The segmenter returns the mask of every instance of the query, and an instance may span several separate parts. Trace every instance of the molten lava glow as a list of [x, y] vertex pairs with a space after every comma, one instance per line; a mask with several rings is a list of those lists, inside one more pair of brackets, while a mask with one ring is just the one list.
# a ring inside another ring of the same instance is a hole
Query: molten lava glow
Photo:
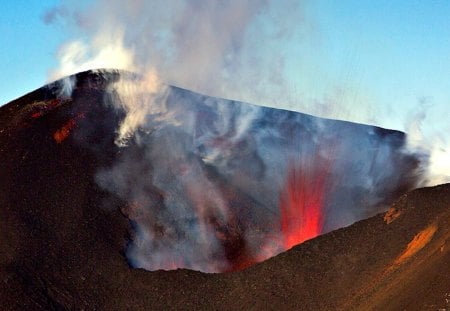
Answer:
[[42, 116], [42, 113], [40, 112], [36, 112], [32, 114], [31, 117], [34, 118], [38, 118]]
[[34, 110], [32, 114], [31, 113], [31, 118], [36, 119], [41, 117], [61, 105], [64, 102], [60, 99], [54, 99], [50, 101], [40, 102], [38, 102], [34, 105], [33, 110]]
[[73, 118], [68, 121], [59, 129], [53, 134], [53, 137], [56, 143], [60, 144], [61, 143], [69, 137], [70, 133], [75, 127], [77, 124], [77, 120], [85, 117], [84, 113], [80, 113], [75, 117]]
[[67, 139], [70, 134], [71, 130], [75, 127], [76, 123], [74, 119], [71, 119], [66, 123], [59, 129], [54, 133], [53, 137], [57, 144], [61, 143], [65, 140]]
[[311, 165], [293, 166], [289, 167], [285, 188], [281, 195], [280, 203], [281, 221], [281, 230], [283, 237], [283, 245], [286, 250], [309, 239], [316, 237], [321, 233], [324, 221], [324, 204], [327, 178], [329, 165], [323, 161], [312, 161]]

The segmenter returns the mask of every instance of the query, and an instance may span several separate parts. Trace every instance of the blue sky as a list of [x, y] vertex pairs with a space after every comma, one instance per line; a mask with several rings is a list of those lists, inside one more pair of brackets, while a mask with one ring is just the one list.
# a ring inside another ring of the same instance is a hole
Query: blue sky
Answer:
[[47, 72], [51, 66], [55, 66], [54, 54], [58, 46], [63, 39], [61, 31], [54, 27], [45, 25], [42, 20], [44, 12], [59, 1], [33, 1], [19, 0], [17, 1], [2, 1], [0, 5], [0, 66], [1, 70], [0, 79], [0, 105], [37, 88], [38, 88], [46, 83]]
[[313, 20], [318, 21], [318, 32], [322, 39], [323, 44], [320, 48], [321, 70], [335, 82], [340, 79], [346, 81], [351, 85], [355, 86], [357, 95], [364, 94], [380, 107], [379, 114], [385, 114], [392, 119], [399, 119], [398, 115], [419, 106], [424, 102], [426, 106], [433, 106], [437, 109], [430, 109], [429, 113], [434, 114], [433, 110], [450, 114], [450, 88], [450, 1], [347, 1], [317, 1], [311, 11]]
[[[426, 107], [429, 118], [442, 122], [446, 122], [442, 115], [449, 114], [450, 97], [450, 1], [403, 1], [311, 0], [305, 1], [304, 12], [307, 36], [280, 46], [287, 58], [287, 77], [296, 90], [292, 96], [297, 96], [306, 101], [317, 99], [324, 101], [329, 97], [348, 108], [350, 117], [360, 121], [354, 112], [363, 106], [371, 107], [375, 122], [387, 127], [402, 129], [405, 112], [412, 113], [420, 107]], [[2, 69], [0, 76], [0, 105], [48, 83], [48, 72], [58, 64], [55, 57], [58, 48], [67, 38], [69, 31], [60, 24], [45, 25], [42, 18], [47, 10], [62, 2], [57, 0], [21, 1], [3, 1], [0, 10], [0, 65]], [[291, 104], [286, 108], [302, 110]]]

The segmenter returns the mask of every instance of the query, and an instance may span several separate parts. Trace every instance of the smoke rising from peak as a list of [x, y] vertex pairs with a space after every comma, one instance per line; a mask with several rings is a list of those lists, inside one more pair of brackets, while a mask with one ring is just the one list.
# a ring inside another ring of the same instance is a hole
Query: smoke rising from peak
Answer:
[[[124, 2], [119, 0], [83, 2], [68, 0], [61, 5], [49, 11], [43, 18], [46, 23], [58, 23], [63, 25], [71, 39], [64, 43], [57, 52], [59, 65], [50, 72], [50, 78], [54, 79], [80, 71], [96, 68], [114, 68], [130, 70], [145, 76], [148, 71], [154, 73], [161, 82], [179, 86], [213, 96], [234, 99], [275, 107], [287, 108], [329, 118], [336, 118], [393, 128], [408, 131], [412, 126], [405, 115], [394, 122], [388, 108], [382, 109], [370, 94], [370, 90], [362, 88], [349, 82], [349, 77], [358, 67], [357, 55], [351, 53], [345, 73], [337, 86], [318, 80], [316, 84], [327, 85], [308, 93], [297, 89], [299, 81], [314, 74], [301, 75], [308, 65], [308, 52], [302, 51], [300, 47], [309, 45], [314, 51], [314, 45], [323, 38], [318, 39], [320, 30], [309, 18], [307, 5], [303, 1], [285, 0], [212, 1], [188, 0], [167, 2], [162, 0], [146, 1], [136, 0]], [[424, 133], [422, 149], [429, 154], [436, 169], [431, 169], [427, 184], [431, 185], [450, 179], [450, 171], [446, 167], [449, 144], [443, 135], [449, 131], [444, 125], [435, 130]], [[432, 118], [428, 117], [426, 128], [432, 128], [443, 115], [439, 113]], [[291, 59], [307, 57], [296, 64]], [[299, 71], [295, 78], [294, 82], [292, 71]], [[446, 178], [432, 177], [438, 174]], [[410, 145], [418, 145], [413, 141]]]
[[[59, 65], [49, 75], [54, 79], [84, 70], [96, 68], [114, 68], [134, 71], [145, 78], [131, 82], [123, 78], [113, 86], [121, 98], [121, 105], [126, 107], [127, 117], [121, 125], [116, 142], [120, 145], [125, 144], [126, 139], [147, 120], [149, 115], [162, 117], [164, 107], [152, 101], [164, 95], [165, 85], [172, 84], [218, 97], [243, 99], [264, 104], [272, 100], [280, 101], [285, 97], [285, 65], [283, 51], [276, 48], [297, 35], [296, 30], [302, 27], [290, 27], [294, 22], [297, 26], [302, 22], [301, 2], [286, 0], [283, 6], [275, 5], [275, 1], [263, 0], [235, 1], [210, 1], [190, 0], [171, 2], [161, 1], [129, 1], [126, 5], [120, 0], [107, 1], [100, 0], [83, 6], [74, 2], [57, 7], [47, 13], [44, 19], [47, 23], [61, 22], [67, 24], [76, 38], [63, 44], [57, 54]], [[145, 99], [142, 94], [150, 95], [145, 82], [150, 75], [157, 88], [151, 91], [151, 96]], [[249, 110], [244, 115], [242, 128], [254, 117]]]
[[71, 41], [66, 43], [61, 46], [57, 53], [59, 61], [59, 67], [50, 73], [50, 79], [54, 80], [80, 71], [84, 71], [97, 68], [108, 68], [133, 70], [137, 69], [133, 63], [133, 53], [123, 46], [123, 34], [119, 29], [117, 32], [104, 35], [100, 34], [89, 44], [79, 40]]
[[[275, 6], [273, 1], [265, 0], [233, 1], [211, 1], [189, 0], [172, 2], [160, 1], [128, 1], [125, 6], [123, 1], [116, 0], [110, 1], [100, 0], [83, 7], [75, 4], [55, 8], [43, 18], [48, 22], [57, 22], [61, 20], [69, 25], [77, 38], [63, 44], [58, 51], [59, 66], [50, 73], [53, 79], [87, 69], [100, 68], [111, 68], [126, 69], [144, 74], [148, 71], [156, 72], [161, 81], [197, 91], [206, 94], [222, 97], [252, 100], [283, 98], [285, 80], [283, 50], [267, 48], [280, 46], [295, 35], [302, 18], [300, 1], [285, 1], [283, 6]], [[290, 27], [294, 22], [298, 27]]]
[[165, 101], [160, 99], [164, 97], [165, 86], [160, 82], [158, 77], [154, 71], [147, 71], [143, 77], [131, 76], [127, 78], [122, 78], [111, 85], [109, 91], [115, 94], [119, 97], [111, 102], [119, 106], [116, 108], [122, 108], [125, 113], [125, 117], [117, 130], [116, 144], [120, 146], [125, 146], [127, 141], [141, 125], [150, 121], [149, 118], [153, 118], [153, 121], [158, 121], [158, 118], [167, 118], [166, 110], [164, 105]]

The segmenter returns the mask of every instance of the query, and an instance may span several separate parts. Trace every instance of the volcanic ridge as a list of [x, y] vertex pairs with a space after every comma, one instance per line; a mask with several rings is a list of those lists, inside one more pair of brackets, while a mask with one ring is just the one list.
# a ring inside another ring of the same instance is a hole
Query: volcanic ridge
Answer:
[[150, 96], [139, 88], [134, 89], [138, 76], [117, 71], [88, 71], [55, 82], [26, 95], [0, 108], [0, 217], [1, 279], [0, 299], [4, 310], [37, 310], [90, 309], [111, 310], [185, 309], [394, 310], [450, 309], [450, 184], [413, 190], [421, 183], [427, 158], [407, 151], [404, 133], [359, 124], [316, 118], [309, 115], [208, 97], [175, 87], [163, 86]]

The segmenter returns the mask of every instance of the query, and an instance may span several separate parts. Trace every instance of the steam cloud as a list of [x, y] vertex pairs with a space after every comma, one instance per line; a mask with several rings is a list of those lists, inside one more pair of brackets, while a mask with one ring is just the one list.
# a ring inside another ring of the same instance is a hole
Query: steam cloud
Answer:
[[[124, 150], [112, 166], [102, 169], [96, 176], [99, 185], [129, 203], [122, 212], [132, 221], [135, 235], [127, 253], [128, 258], [133, 266], [151, 270], [160, 269], [189, 268], [209, 272], [233, 271], [270, 257], [288, 248], [283, 242], [297, 227], [284, 232], [280, 222], [284, 212], [280, 204], [286, 189], [288, 176], [293, 176], [293, 182], [301, 186], [307, 195], [317, 196], [321, 206], [307, 206], [293, 211], [306, 218], [318, 213], [323, 221], [317, 231], [304, 233], [298, 242], [352, 223], [384, 210], [393, 199], [401, 193], [416, 186], [426, 159], [405, 150], [405, 137], [402, 133], [373, 127], [317, 118], [293, 112], [255, 106], [238, 102], [204, 96], [174, 87], [167, 87], [156, 98], [152, 92], [136, 94], [132, 86], [141, 84], [138, 77], [122, 74], [119, 81], [112, 83], [108, 88], [112, 102], [120, 110], [127, 112], [116, 136], [120, 137], [122, 127], [133, 114], [123, 101], [130, 101], [129, 96], [120, 96], [127, 89], [135, 100], [151, 98], [157, 109], [148, 109], [153, 105], [145, 105], [145, 114], [139, 116], [139, 128], [133, 132], [126, 131], [120, 144]], [[327, 180], [321, 189], [314, 187], [318, 179]]]
[[[314, 172], [308, 168], [317, 164], [317, 158], [332, 163], [326, 172], [330, 179], [323, 192], [325, 220], [321, 232], [330, 231], [381, 211], [396, 195], [419, 184], [423, 167], [430, 160], [429, 184], [448, 180], [450, 169], [441, 165], [448, 156], [448, 151], [416, 135], [407, 143], [401, 133], [319, 119], [303, 115], [202, 96], [169, 86], [174, 84], [203, 93], [226, 98], [239, 98], [272, 105], [288, 99], [285, 60], [279, 46], [302, 35], [302, 27], [291, 27], [303, 22], [301, 1], [287, 1], [281, 6], [270, 0], [208, 2], [197, 0], [176, 1], [168, 5], [166, 1], [139, 1], [99, 0], [82, 7], [69, 2], [48, 12], [44, 20], [50, 23], [58, 21], [69, 25], [77, 38], [62, 45], [57, 54], [60, 66], [49, 74], [54, 79], [86, 69], [99, 68], [125, 69], [139, 74], [122, 74], [119, 80], [109, 85], [109, 101], [126, 114], [117, 129], [116, 144], [125, 150], [114, 165], [99, 172], [97, 178], [99, 185], [130, 203], [124, 212], [134, 224], [135, 237], [126, 254], [133, 266], [154, 270], [182, 267], [211, 272], [218, 272], [236, 269], [266, 258], [282, 251], [279, 204], [291, 164], [297, 171]], [[62, 81], [66, 95], [73, 88], [73, 80]], [[313, 172], [301, 177], [314, 180]], [[421, 133], [417, 125], [413, 133]], [[442, 176], [433, 176], [438, 171]]]

